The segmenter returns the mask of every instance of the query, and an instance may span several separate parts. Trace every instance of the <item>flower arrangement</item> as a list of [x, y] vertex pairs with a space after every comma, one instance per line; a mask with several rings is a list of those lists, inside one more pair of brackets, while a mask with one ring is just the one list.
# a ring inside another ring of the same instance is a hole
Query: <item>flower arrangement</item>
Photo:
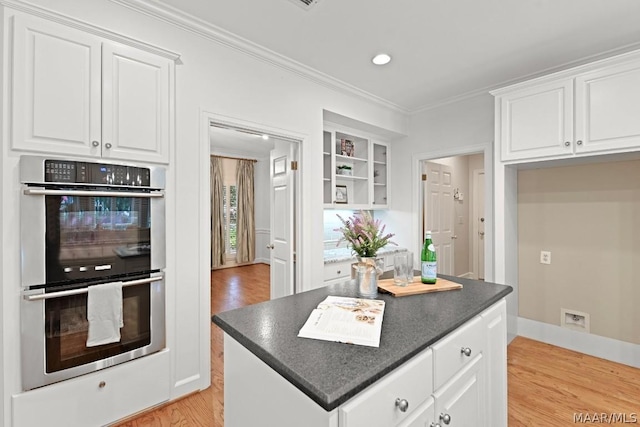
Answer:
[[355, 253], [360, 257], [375, 257], [378, 250], [389, 244], [397, 245], [390, 240], [395, 234], [389, 233], [385, 234], [385, 225], [381, 224], [381, 220], [374, 220], [370, 212], [362, 210], [345, 220], [339, 215], [337, 215], [343, 226], [334, 230], [341, 232], [343, 235], [338, 242], [338, 246], [342, 241], [348, 242]]

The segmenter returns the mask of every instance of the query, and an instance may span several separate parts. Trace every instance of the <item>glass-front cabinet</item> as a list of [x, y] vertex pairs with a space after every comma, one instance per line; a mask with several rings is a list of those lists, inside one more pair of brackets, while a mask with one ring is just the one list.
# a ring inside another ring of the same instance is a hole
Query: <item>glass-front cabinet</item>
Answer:
[[378, 141], [367, 134], [336, 128], [326, 124], [323, 133], [323, 201], [326, 208], [353, 209], [379, 209], [388, 207], [388, 145], [384, 142]]

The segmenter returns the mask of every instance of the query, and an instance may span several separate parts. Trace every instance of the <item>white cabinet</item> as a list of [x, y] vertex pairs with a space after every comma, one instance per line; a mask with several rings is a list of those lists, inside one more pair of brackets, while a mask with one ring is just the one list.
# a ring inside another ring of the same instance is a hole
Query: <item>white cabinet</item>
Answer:
[[393, 372], [340, 407], [339, 412], [339, 420], [340, 426], [357, 427], [368, 427], [376, 425], [385, 426], [395, 426], [402, 422], [416, 410], [423, 402], [427, 400], [433, 391], [432, 350], [427, 349]]
[[567, 154], [572, 152], [573, 134], [573, 82], [568, 79], [511, 92], [500, 97], [501, 113], [502, 161], [509, 160]]
[[12, 97], [12, 148], [18, 150], [165, 163], [169, 162], [169, 141], [173, 110], [171, 107], [174, 63], [171, 59], [115, 42], [71, 27], [26, 15], [17, 15], [13, 18]]
[[326, 124], [323, 133], [323, 202], [326, 208], [349, 209], [367, 209], [386, 208], [388, 204], [388, 176], [389, 148], [387, 144], [368, 135], [355, 131], [334, 128]]
[[640, 54], [633, 54], [614, 58], [492, 92], [496, 97], [497, 131], [502, 161], [517, 161], [533, 159], [555, 159], [586, 155], [624, 152], [640, 149], [640, 95]]
[[224, 335], [225, 357], [225, 423], [228, 427], [254, 425], [299, 426], [302, 419], [306, 427], [367, 427], [372, 426], [411, 427], [462, 426], [507, 427], [507, 406], [506, 386], [507, 376], [506, 353], [506, 303], [503, 299], [446, 336], [332, 411], [327, 412], [229, 335]]
[[326, 263], [324, 269], [324, 285], [326, 286], [331, 285], [337, 283], [342, 283], [348, 280], [350, 280], [352, 275], [351, 270], [351, 266], [354, 261], [345, 261], [347, 262]]
[[480, 427], [484, 426], [491, 427], [500, 425], [488, 425], [485, 421], [484, 408], [486, 400], [492, 397], [485, 395], [484, 384], [484, 355], [480, 353], [473, 357], [472, 361], [468, 364], [449, 381], [434, 393], [435, 403], [435, 417], [440, 424], [444, 425], [464, 427], [469, 426]]
[[93, 373], [12, 396], [12, 426], [17, 427], [47, 426], [54, 427], [80, 427], [106, 425], [144, 409], [157, 405], [170, 399], [170, 355], [168, 349], [160, 352]]

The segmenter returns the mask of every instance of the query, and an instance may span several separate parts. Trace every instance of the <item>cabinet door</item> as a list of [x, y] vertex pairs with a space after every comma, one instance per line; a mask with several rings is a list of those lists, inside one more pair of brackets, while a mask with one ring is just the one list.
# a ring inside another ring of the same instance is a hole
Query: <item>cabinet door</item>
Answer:
[[501, 96], [501, 115], [502, 157], [503, 161], [552, 156], [572, 155], [573, 151], [573, 80], [567, 79], [528, 88]]
[[576, 77], [576, 152], [592, 152], [606, 150], [626, 150], [640, 147], [640, 61], [636, 61], [605, 68]]
[[172, 70], [169, 60], [131, 47], [112, 43], [105, 43], [103, 47], [102, 89], [103, 99], [102, 104], [103, 114], [102, 157], [167, 163], [169, 159], [169, 135], [171, 121], [169, 107], [171, 74]]
[[[435, 401], [435, 419], [442, 424], [447, 424], [451, 427], [465, 427], [469, 426], [480, 427], [485, 426], [484, 402], [485, 392], [484, 385], [483, 354], [478, 354], [473, 361], [458, 373], [448, 382], [434, 393]], [[449, 423], [445, 422], [446, 417], [450, 418]]]
[[[80, 31], [55, 23], [28, 16], [16, 15], [14, 21], [12, 79], [12, 149], [80, 155], [95, 155], [100, 153], [99, 143], [101, 138], [100, 83], [100, 39]], [[92, 145], [92, 141], [96, 141], [97, 148]]]
[[373, 202], [373, 208], [379, 209], [388, 207], [389, 202], [388, 197], [389, 179], [390, 175], [388, 169], [389, 162], [388, 151], [388, 145], [380, 142], [372, 142], [372, 153], [373, 159], [372, 164], [373, 172], [372, 170]]
[[400, 424], [396, 427], [434, 427], [436, 423], [434, 421], [434, 399], [430, 397], [422, 404], [405, 420]]
[[493, 427], [507, 427], [507, 355], [506, 302], [504, 299], [481, 314], [487, 339], [483, 353], [485, 359], [486, 381], [485, 395], [489, 397], [486, 404], [486, 425]]

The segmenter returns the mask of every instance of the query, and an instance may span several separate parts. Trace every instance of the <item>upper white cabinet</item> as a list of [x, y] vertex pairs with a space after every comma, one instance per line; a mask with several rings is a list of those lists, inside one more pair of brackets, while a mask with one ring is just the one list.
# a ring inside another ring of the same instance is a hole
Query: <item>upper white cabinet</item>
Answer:
[[326, 124], [323, 133], [323, 201], [326, 208], [363, 209], [379, 209], [388, 207], [388, 176], [389, 146], [384, 142], [378, 141], [367, 135], [354, 131], [334, 128]]
[[13, 16], [12, 100], [12, 149], [152, 162], [168, 163], [170, 130], [173, 111], [171, 91], [175, 65], [172, 59], [124, 45], [75, 28], [27, 15]]
[[634, 54], [614, 58], [492, 92], [496, 97], [497, 133], [499, 137], [501, 161], [517, 161], [533, 159], [553, 159], [584, 155], [630, 151], [640, 148], [640, 55]]

